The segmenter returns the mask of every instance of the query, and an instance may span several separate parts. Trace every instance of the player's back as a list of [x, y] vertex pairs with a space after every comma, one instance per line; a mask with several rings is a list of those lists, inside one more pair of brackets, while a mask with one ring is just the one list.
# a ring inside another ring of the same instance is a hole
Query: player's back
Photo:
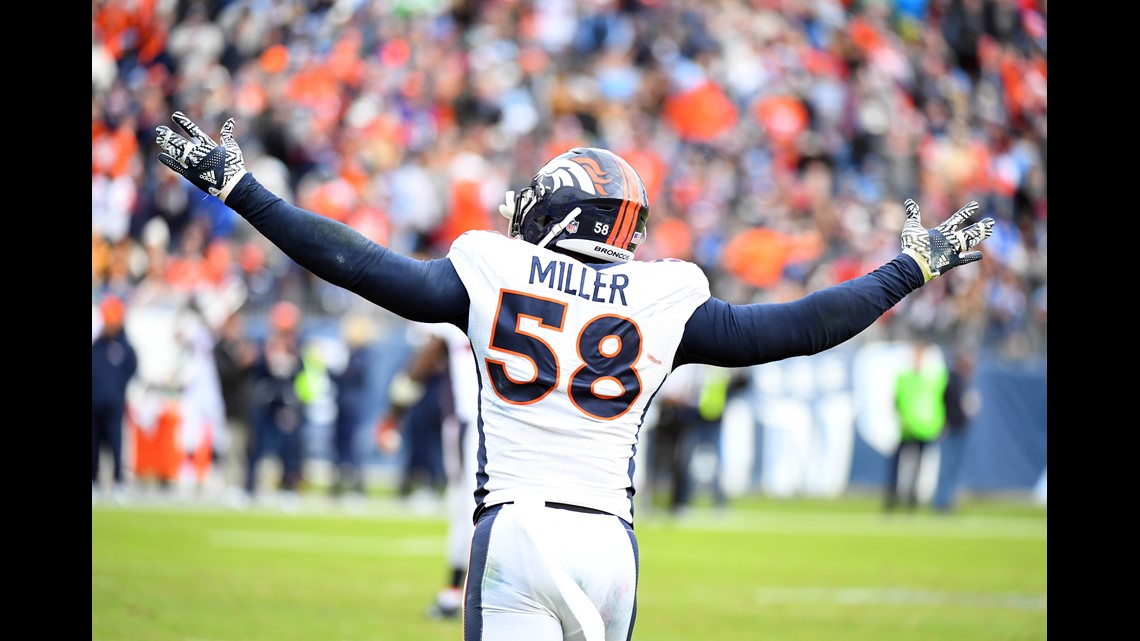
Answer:
[[611, 512], [632, 522], [632, 458], [647, 405], [670, 371], [687, 319], [709, 296], [708, 281], [696, 265], [682, 261], [631, 262], [595, 265], [490, 231], [461, 235], [449, 254], [471, 298], [468, 330], [480, 375], [480, 466], [478, 499], [490, 506], [527, 496]]

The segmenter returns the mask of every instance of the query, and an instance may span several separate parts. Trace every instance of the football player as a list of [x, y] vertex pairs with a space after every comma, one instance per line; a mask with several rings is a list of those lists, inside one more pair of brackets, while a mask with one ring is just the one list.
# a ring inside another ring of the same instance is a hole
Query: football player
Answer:
[[447, 479], [445, 498], [448, 526], [446, 540], [447, 583], [436, 595], [426, 611], [428, 617], [434, 619], [455, 619], [462, 613], [463, 591], [468, 565], [471, 536], [473, 532], [472, 513], [476, 476], [478, 449], [477, 431], [479, 382], [477, 366], [469, 339], [463, 331], [448, 323], [412, 324], [412, 330], [423, 337], [423, 344], [405, 367], [394, 376], [389, 386], [389, 409], [378, 423], [378, 442], [383, 451], [393, 453], [399, 450], [398, 426], [408, 407], [422, 398], [426, 379], [441, 368], [446, 369], [450, 392], [440, 402], [442, 414], [441, 436], [444, 468]]
[[626, 161], [604, 148], [574, 148], [550, 160], [519, 193], [508, 192], [500, 211], [510, 220], [507, 234], [471, 230], [458, 237], [445, 257], [419, 261], [381, 246], [344, 224], [285, 202], [247, 173], [232, 117], [222, 126], [219, 144], [180, 111], [172, 116], [188, 137], [160, 125], [156, 130], [160, 162], [225, 203], [304, 269], [409, 320], [456, 325], [468, 335], [479, 371], [478, 462], [472, 507], [474, 524], [463, 612], [465, 641], [562, 640], [623, 641], [631, 637], [636, 615], [638, 548], [633, 526], [633, 458], [641, 424], [652, 397], [672, 370], [690, 362], [737, 368], [822, 352], [857, 335], [908, 294], [952, 268], [982, 259], [976, 247], [994, 231], [992, 218], [963, 226], [979, 207], [972, 201], [932, 230], [922, 227], [918, 205], [908, 198], [899, 255], [873, 271], [787, 303], [734, 305], [711, 296], [707, 278], [697, 264], [679, 260], [636, 261], [635, 250], [645, 240], [649, 206], [643, 181]]

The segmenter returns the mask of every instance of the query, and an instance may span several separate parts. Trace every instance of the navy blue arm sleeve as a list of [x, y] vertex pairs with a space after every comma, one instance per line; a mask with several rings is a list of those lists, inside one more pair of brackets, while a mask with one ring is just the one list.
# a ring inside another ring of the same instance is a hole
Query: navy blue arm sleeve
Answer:
[[449, 259], [418, 260], [402, 255], [374, 242], [347, 225], [288, 203], [258, 183], [251, 173], [241, 178], [227, 199], [226, 204], [249, 222], [263, 235], [299, 265], [326, 281], [357, 294], [373, 303], [407, 319], [424, 322], [449, 322], [465, 329], [470, 301], [467, 291]]
[[901, 254], [885, 265], [867, 274], [812, 293], [798, 300], [786, 303], [734, 305], [712, 297], [694, 312], [687, 324], [673, 366], [689, 363], [701, 363], [727, 367], [743, 367], [822, 352], [859, 334], [910, 292], [922, 286], [924, 280], [920, 269], [911, 258]]

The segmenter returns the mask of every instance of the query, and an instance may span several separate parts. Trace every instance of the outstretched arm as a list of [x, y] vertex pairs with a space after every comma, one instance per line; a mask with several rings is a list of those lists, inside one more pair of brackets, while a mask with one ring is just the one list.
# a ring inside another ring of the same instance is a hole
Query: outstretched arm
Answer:
[[402, 255], [372, 241], [347, 225], [288, 203], [265, 188], [245, 168], [243, 155], [233, 136], [234, 120], [230, 118], [223, 126], [218, 144], [180, 111], [172, 117], [194, 140], [186, 139], [164, 126], [157, 127], [157, 143], [166, 152], [159, 155], [160, 162], [185, 177], [202, 190], [221, 199], [298, 264], [324, 280], [341, 287], [407, 319], [425, 322], [450, 322], [465, 329], [469, 302], [468, 294], [449, 259], [418, 260]]
[[976, 202], [969, 203], [940, 225], [928, 230], [921, 226], [919, 206], [909, 198], [904, 204], [907, 214], [903, 230], [900, 255], [881, 267], [865, 275], [813, 293], [794, 302], [775, 304], [734, 305], [712, 298], [694, 312], [687, 325], [674, 362], [674, 367], [687, 363], [703, 363], [729, 367], [742, 367], [822, 352], [856, 336], [909, 293], [952, 268], [980, 260], [983, 254], [974, 248], [993, 233], [994, 220], [988, 218], [962, 229], [957, 229], [979, 209]]
[[232, 191], [225, 203], [248, 220], [257, 230], [300, 265], [322, 279], [352, 292], [402, 317], [421, 322], [451, 322], [465, 329], [469, 302], [468, 294], [449, 259], [418, 260], [400, 254], [374, 242], [345, 224], [289, 204], [258, 183], [251, 174], [246, 174]]
[[786, 303], [735, 305], [713, 298], [697, 309], [687, 323], [674, 366], [688, 363], [703, 363], [727, 367], [742, 367], [822, 352], [859, 334], [904, 297], [923, 283], [921, 270], [913, 260], [900, 256], [868, 274], [810, 294], [798, 300]]

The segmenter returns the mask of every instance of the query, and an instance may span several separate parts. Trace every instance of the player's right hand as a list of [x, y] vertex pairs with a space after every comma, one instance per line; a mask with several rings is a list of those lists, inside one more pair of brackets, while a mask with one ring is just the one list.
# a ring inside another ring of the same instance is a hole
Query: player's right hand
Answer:
[[922, 226], [919, 207], [913, 199], [907, 199], [904, 203], [906, 218], [901, 237], [902, 252], [912, 257], [923, 271], [925, 283], [957, 266], [982, 259], [982, 253], [973, 249], [993, 233], [995, 220], [989, 217], [962, 229], [957, 228], [978, 211], [980, 205], [976, 202], [970, 202], [957, 211], [946, 221], [934, 228], [928, 230]]
[[224, 201], [240, 179], [246, 172], [243, 154], [234, 137], [235, 120], [231, 118], [224, 123], [220, 133], [221, 146], [216, 142], [188, 117], [177, 110], [171, 117], [192, 139], [187, 139], [162, 124], [156, 128], [156, 143], [165, 151], [158, 156], [160, 162], [187, 179], [201, 190]]

